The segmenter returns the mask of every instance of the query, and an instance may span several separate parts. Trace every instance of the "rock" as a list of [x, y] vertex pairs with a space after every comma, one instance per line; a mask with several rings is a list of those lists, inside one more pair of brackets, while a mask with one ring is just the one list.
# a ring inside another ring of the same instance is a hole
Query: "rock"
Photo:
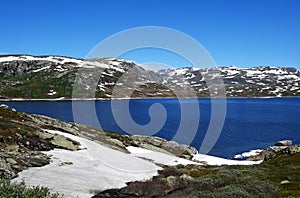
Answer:
[[69, 165], [73, 165], [73, 162], [63, 162], [58, 166]]
[[18, 145], [9, 145], [7, 147], [6, 145], [5, 151], [8, 153], [6, 154], [16, 155], [18, 153], [19, 147]]
[[278, 152], [283, 150], [289, 147], [287, 146], [271, 146], [273, 147], [269, 147], [268, 150], [274, 152]]
[[12, 165], [18, 164], [17, 163], [14, 159], [10, 158], [7, 158], [6, 161], [8, 163]]
[[28, 158], [27, 161], [30, 165], [30, 166], [35, 167], [39, 167], [44, 166], [48, 164], [49, 164], [49, 160], [47, 158], [39, 156], [35, 156], [37, 157]]
[[151, 150], [165, 153], [170, 154], [187, 159], [192, 159], [193, 155], [198, 153], [198, 151], [194, 148], [190, 146], [180, 144], [174, 141], [168, 141], [162, 138], [151, 136], [132, 135], [134, 136], [131, 136], [132, 142], [133, 144], [143, 148]]
[[284, 180], [280, 182], [281, 185], [290, 183], [290, 181], [288, 180]]
[[38, 136], [43, 139], [52, 139], [55, 135], [56, 134], [46, 132], [42, 131], [44, 132], [38, 132]]
[[0, 178], [13, 178], [17, 176], [17, 175], [13, 170], [11, 167], [5, 160], [1, 159], [0, 160]]
[[65, 137], [61, 135], [55, 135], [53, 139], [53, 140], [50, 141], [52, 144], [61, 148], [67, 149], [73, 151], [79, 150], [79, 144], [78, 142], [76, 146], [73, 142], [73, 140], [70, 140]]
[[0, 107], [0, 108], [9, 109], [9, 106], [5, 104], [1, 104]]
[[122, 148], [125, 148], [125, 146], [120, 140], [112, 138], [107, 139], [113, 144]]
[[139, 146], [139, 147], [150, 150], [156, 152], [164, 153], [169, 155], [173, 155], [173, 154], [163, 149], [150, 144], [145, 143], [141, 143]]
[[180, 180], [181, 179], [185, 181], [193, 181], [194, 179], [194, 178], [186, 174], [184, 174], [180, 176]]
[[277, 142], [273, 145], [278, 146], [291, 146], [292, 145], [292, 141], [290, 140], [282, 140]]
[[300, 151], [300, 146], [298, 145], [293, 146], [289, 147], [292, 154], [293, 153], [299, 153]]
[[186, 159], [191, 159], [194, 157], [192, 156], [198, 153], [198, 151], [196, 149], [190, 146], [186, 145], [178, 144], [177, 142], [173, 141], [167, 141], [163, 143], [162, 142], [161, 148], [169, 152], [174, 154], [174, 155], [182, 157]]
[[162, 142], [163, 142], [167, 141], [163, 139], [158, 137], [150, 136], [134, 135], [130, 137], [132, 138], [132, 140], [137, 144], [141, 143], [142, 142], [150, 144], [154, 146], [159, 147], [161, 146]]
[[0, 159], [0, 171], [5, 170], [11, 169], [10, 168], [6, 162], [2, 159]]
[[177, 177], [173, 176], [168, 176], [166, 179], [167, 182], [169, 186], [174, 186], [177, 181]]

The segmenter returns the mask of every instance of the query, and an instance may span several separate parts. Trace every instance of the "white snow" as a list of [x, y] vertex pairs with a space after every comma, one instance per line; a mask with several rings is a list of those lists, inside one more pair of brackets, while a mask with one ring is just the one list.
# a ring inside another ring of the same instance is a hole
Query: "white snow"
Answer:
[[57, 94], [57, 92], [55, 91], [50, 91], [52, 92], [49, 91], [47, 95], [51, 96]]
[[228, 69], [224, 70], [224, 69], [220, 71], [224, 72], [227, 72], [227, 75], [230, 76], [236, 75], [240, 73], [240, 71], [239, 71], [235, 68], [231, 69], [226, 70]]
[[[52, 156], [52, 163], [43, 167], [30, 168], [20, 173], [20, 176], [13, 180], [20, 182], [23, 178], [27, 185], [40, 185], [47, 186], [58, 192], [66, 197], [90, 197], [94, 194], [93, 191], [99, 191], [111, 188], [119, 188], [125, 186], [126, 182], [138, 180], [146, 180], [157, 174], [159, 167], [150, 162], [137, 158], [132, 155], [126, 154], [103, 146], [92, 141], [69, 134], [64, 133], [57, 131], [51, 131], [47, 130], [47, 131], [60, 134], [79, 142], [86, 149], [78, 151], [69, 151], [61, 149], [55, 149], [46, 153]], [[64, 162], [72, 162], [72, 165], [60, 165]]]
[[258, 149], [254, 149], [256, 150], [251, 150], [247, 152], [241, 153], [243, 154], [238, 154], [233, 157], [236, 159], [241, 159], [253, 156], [257, 156], [259, 153], [263, 151], [264, 150]]
[[39, 69], [35, 69], [37, 70], [31, 71], [35, 73], [35, 72], [39, 72], [50, 68], [50, 66], [47, 66]]
[[174, 156], [159, 152], [157, 152], [141, 148], [137, 147], [130, 146], [125, 148], [130, 152], [132, 156], [139, 157], [146, 159], [147, 159], [156, 163], [167, 165], [174, 165], [181, 164], [185, 165], [190, 164], [197, 164], [201, 165], [201, 163], [197, 163], [189, 160], [184, 159]]
[[253, 76], [259, 74], [261, 74], [261, 71], [255, 70], [245, 70], [247, 71], [247, 75], [245, 76]]
[[205, 162], [209, 165], [248, 165], [259, 164], [263, 161], [252, 161], [242, 160], [244, 161], [238, 160], [234, 160], [221, 158], [219, 157], [211, 156], [203, 154], [196, 154], [193, 158], [193, 160], [206, 163]]
[[[246, 165], [257, 164], [261, 162], [231, 160], [200, 154], [196, 154], [193, 158], [199, 162], [191, 161], [166, 154], [132, 146], [126, 147], [130, 154], [124, 153], [101, 145], [95, 142], [76, 136], [58, 131], [46, 130], [51, 133], [55, 133], [63, 135], [80, 143], [83, 150], [75, 151], [70, 151], [62, 149], [56, 149], [44, 153], [52, 156], [53, 162], [48, 165], [41, 167], [30, 168], [19, 173], [19, 177], [13, 179], [13, 182], [21, 182], [23, 179], [28, 186], [41, 185], [50, 187], [54, 191], [64, 194], [64, 197], [82, 197], [80, 198], [90, 197], [96, 193], [93, 192], [113, 188], [120, 188], [125, 186], [127, 181], [146, 180], [157, 174], [157, 170], [162, 169], [153, 163], [169, 165], [185, 164], [196, 164], [221, 165], [225, 164], [230, 165]], [[63, 162], [73, 162], [70, 164]]]
[[73, 62], [79, 64], [83, 62], [82, 60], [78, 59], [65, 57], [51, 56], [45, 56], [37, 57], [25, 55], [21, 55], [23, 56], [6, 56], [0, 57], [0, 62], [15, 61], [17, 60], [22, 61], [30, 60], [45, 61], [49, 61], [57, 63], [63, 64], [67, 62]]

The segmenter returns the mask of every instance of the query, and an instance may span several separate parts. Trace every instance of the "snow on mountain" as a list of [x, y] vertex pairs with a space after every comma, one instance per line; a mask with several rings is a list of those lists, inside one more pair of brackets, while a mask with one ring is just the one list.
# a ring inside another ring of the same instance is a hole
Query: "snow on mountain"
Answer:
[[0, 56], [0, 62], [20, 61], [48, 61], [60, 64], [64, 64], [68, 62], [71, 62], [79, 64], [82, 63], [83, 60], [79, 59], [66, 57], [58, 56], [39, 56], [21, 55], [9, 55], [7, 56]]
[[[245, 97], [279, 96], [294, 96], [299, 95], [299, 88], [300, 74], [299, 70], [290, 67], [288, 68], [264, 66], [249, 68], [240, 68], [232, 66], [227, 67], [222, 67], [218, 68], [220, 76], [222, 77], [227, 96], [236, 97], [244, 96]], [[159, 74], [164, 76], [165, 82], [172, 86], [178, 85], [178, 79], [183, 77], [188, 80], [198, 94], [198, 95], [207, 96], [211, 94], [208, 91], [205, 80], [214, 78], [212, 69], [206, 68], [191, 68], [181, 68], [177, 69], [160, 71]], [[207, 77], [203, 79], [203, 75], [211, 74]]]
[[[46, 98], [61, 98], [59, 97], [71, 98], [71, 92], [75, 77], [80, 69], [87, 72], [81, 73], [82, 95], [77, 97], [84, 97], [94, 84], [98, 82], [97, 89], [95, 95], [96, 98], [111, 97], [116, 84], [119, 88], [115, 97], [176, 97], [175, 93], [181, 96], [191, 97], [191, 91], [198, 97], [212, 97], [217, 96], [216, 91], [212, 91], [207, 85], [207, 81], [214, 82], [218, 75], [223, 78], [215, 86], [220, 88], [222, 80], [226, 91], [226, 96], [231, 97], [260, 97], [300, 96], [300, 74], [299, 70], [290, 67], [286, 68], [280, 67], [263, 66], [250, 68], [241, 68], [233, 66], [214, 68], [216, 69], [206, 68], [188, 67], [182, 68], [161, 70], [157, 72], [147, 70], [131, 61], [114, 58], [100, 58], [87, 60], [58, 56], [40, 56], [18, 55], [8, 55], [4, 56], [0, 56], [0, 75], [3, 86], [0, 90], [0, 97], [5, 98], [25, 97]], [[34, 84], [41, 84], [40, 90], [46, 90], [43, 92], [33, 93], [30, 89], [28, 81]], [[101, 73], [93, 72], [96, 68], [101, 68]], [[20, 76], [26, 76], [26, 84]], [[48, 94], [48, 90], [53, 90], [53, 94]], [[29, 96], [24, 96], [25, 92]]]

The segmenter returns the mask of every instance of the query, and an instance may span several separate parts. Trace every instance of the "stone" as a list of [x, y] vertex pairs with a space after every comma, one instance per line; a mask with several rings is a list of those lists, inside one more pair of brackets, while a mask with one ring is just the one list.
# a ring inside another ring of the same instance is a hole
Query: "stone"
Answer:
[[0, 108], [9, 109], [9, 106], [5, 104], [1, 104], [0, 107]]
[[180, 180], [181, 179], [185, 181], [193, 181], [194, 180], [193, 177], [190, 176], [186, 174], [184, 174], [180, 176]]
[[6, 146], [5, 150], [7, 153], [8, 154], [16, 155], [18, 153], [19, 147], [18, 145], [9, 145], [7, 146]]
[[39, 137], [43, 139], [51, 139], [56, 135], [51, 133], [45, 132], [38, 132]]
[[6, 161], [8, 163], [12, 165], [18, 164], [17, 163], [14, 159], [10, 158], [7, 158]]
[[280, 182], [281, 185], [290, 183], [290, 181], [288, 180], [284, 180]]
[[61, 135], [55, 135], [53, 139], [52, 141], [51, 139], [51, 142], [52, 144], [61, 148], [67, 149], [73, 151], [79, 150], [79, 146], [78, 145], [74, 145], [73, 141], [69, 140], [65, 137]]
[[45, 158], [41, 157], [34, 157], [32, 158], [28, 158], [27, 160], [30, 165], [30, 166], [35, 167], [39, 167], [44, 166], [48, 164], [49, 164], [49, 160]]
[[166, 179], [167, 182], [169, 186], [171, 186], [175, 185], [175, 184], [177, 181], [177, 177], [173, 176], [168, 176]]
[[113, 144], [120, 147], [125, 148], [125, 146], [120, 140], [112, 138], [110, 138], [109, 141]]
[[277, 142], [273, 145], [278, 146], [291, 146], [292, 145], [292, 141], [290, 140], [282, 140]]

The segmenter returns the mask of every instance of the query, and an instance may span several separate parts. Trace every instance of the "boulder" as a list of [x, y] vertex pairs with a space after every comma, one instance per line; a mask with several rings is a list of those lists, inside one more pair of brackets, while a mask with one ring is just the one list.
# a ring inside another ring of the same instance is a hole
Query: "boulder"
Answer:
[[80, 149], [78, 145], [80, 145], [80, 144], [76, 142], [61, 135], [55, 135], [53, 139], [53, 140], [50, 141], [52, 144], [58, 147], [69, 150], [74, 151], [78, 150]]
[[1, 104], [0, 107], [0, 108], [9, 109], [9, 106], [5, 104]]
[[292, 145], [292, 141], [290, 140], [282, 140], [277, 142], [273, 145], [278, 146], [291, 146]]

